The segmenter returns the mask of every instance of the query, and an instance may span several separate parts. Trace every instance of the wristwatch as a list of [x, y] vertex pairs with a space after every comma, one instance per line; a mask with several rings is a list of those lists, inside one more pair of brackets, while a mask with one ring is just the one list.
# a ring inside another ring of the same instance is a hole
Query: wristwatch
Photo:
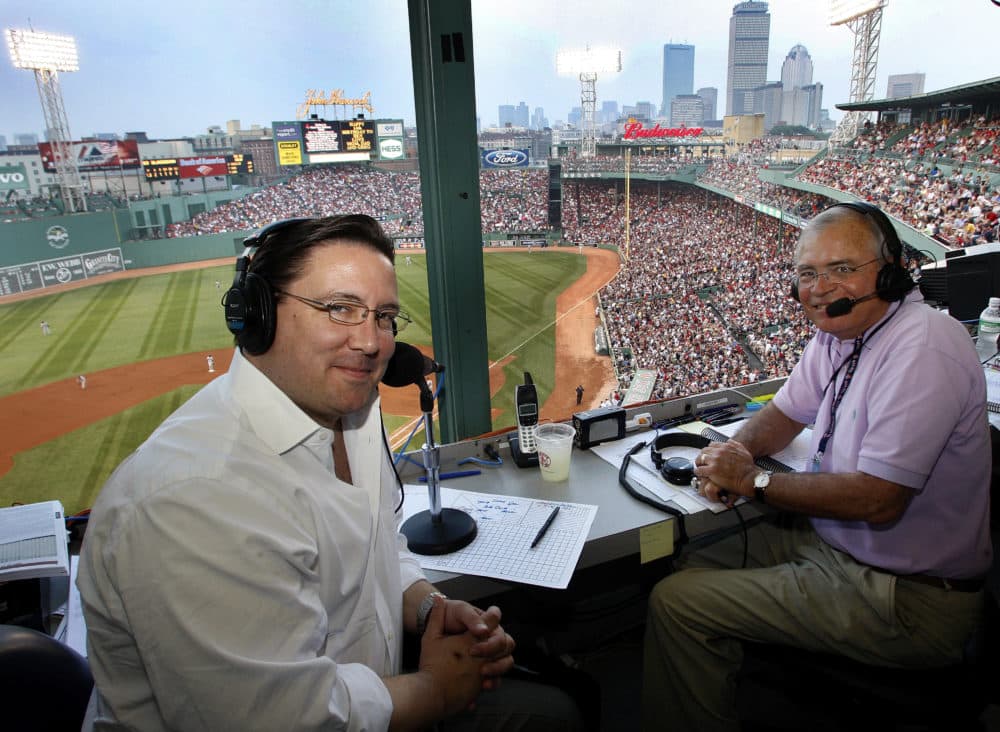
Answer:
[[417, 634], [422, 636], [426, 628], [426, 621], [433, 607], [435, 597], [440, 597], [443, 599], [447, 599], [446, 595], [437, 591], [433, 591], [424, 597], [417, 609]]
[[754, 496], [756, 500], [762, 503], [766, 503], [766, 492], [769, 485], [772, 473], [771, 471], [763, 470], [754, 477]]

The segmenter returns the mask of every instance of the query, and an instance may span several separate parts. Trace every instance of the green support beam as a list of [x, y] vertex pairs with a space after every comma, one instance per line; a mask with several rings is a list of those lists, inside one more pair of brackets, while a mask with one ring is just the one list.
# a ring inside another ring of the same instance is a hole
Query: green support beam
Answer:
[[491, 425], [479, 182], [479, 156], [477, 140], [472, 28], [470, 0], [408, 0], [410, 33], [430, 304], [435, 359], [446, 365], [445, 384], [439, 403], [441, 443], [453, 442], [490, 431]]

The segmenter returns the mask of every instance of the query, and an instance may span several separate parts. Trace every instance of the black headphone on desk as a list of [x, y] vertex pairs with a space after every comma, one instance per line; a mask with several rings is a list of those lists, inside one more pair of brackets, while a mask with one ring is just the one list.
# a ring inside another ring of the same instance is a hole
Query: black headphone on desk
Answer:
[[[891, 302], [902, 300], [916, 285], [909, 272], [903, 265], [903, 245], [896, 230], [887, 215], [880, 208], [865, 202], [841, 202], [831, 206], [824, 210], [841, 207], [850, 209], [872, 218], [882, 235], [883, 257], [886, 261], [877, 274], [876, 285], [876, 293], [881, 300]], [[791, 284], [790, 296], [797, 301], [800, 301], [797, 278]]]
[[277, 221], [261, 228], [244, 240], [244, 253], [236, 260], [234, 282], [222, 298], [227, 328], [236, 338], [238, 346], [251, 355], [258, 355], [267, 351], [273, 343], [276, 330], [276, 319], [274, 297], [270, 283], [249, 270], [254, 256], [264, 245], [280, 231], [312, 219], [300, 217]]
[[660, 451], [668, 447], [688, 447], [702, 449], [712, 442], [707, 438], [700, 435], [680, 432], [658, 435], [650, 447], [650, 457], [653, 464], [665, 480], [674, 485], [689, 485], [694, 477], [694, 465], [691, 460], [681, 456], [663, 457]]

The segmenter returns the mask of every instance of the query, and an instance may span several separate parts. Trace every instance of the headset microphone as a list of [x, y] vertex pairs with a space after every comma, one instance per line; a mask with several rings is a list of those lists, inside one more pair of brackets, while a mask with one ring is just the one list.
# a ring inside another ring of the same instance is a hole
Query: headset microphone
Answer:
[[846, 315], [852, 311], [855, 305], [879, 297], [879, 293], [876, 292], [862, 297], [853, 299], [849, 298], [841, 298], [829, 304], [825, 310], [827, 316], [832, 318]]

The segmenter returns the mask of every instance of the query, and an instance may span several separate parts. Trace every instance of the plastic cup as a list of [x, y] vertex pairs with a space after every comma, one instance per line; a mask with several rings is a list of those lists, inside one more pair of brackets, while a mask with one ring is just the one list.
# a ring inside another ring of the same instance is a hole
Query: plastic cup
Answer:
[[544, 480], [552, 482], [564, 481], [568, 479], [570, 470], [570, 462], [575, 430], [571, 425], [559, 423], [538, 425], [536, 433], [537, 449], [541, 473]]

